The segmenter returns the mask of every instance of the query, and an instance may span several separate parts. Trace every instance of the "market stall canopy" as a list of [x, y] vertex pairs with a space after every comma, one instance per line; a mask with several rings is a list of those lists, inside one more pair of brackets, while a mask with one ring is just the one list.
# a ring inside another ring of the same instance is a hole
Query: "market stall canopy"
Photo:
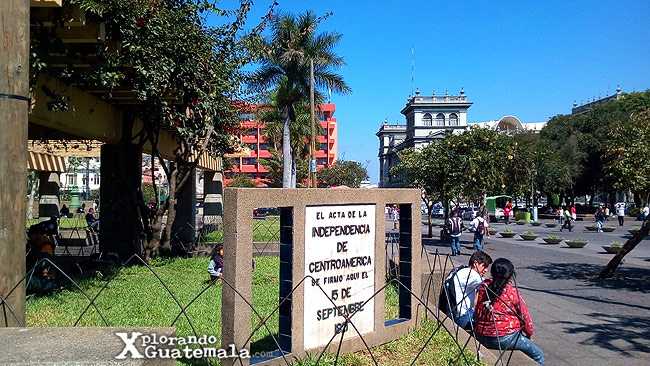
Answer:
[[28, 170], [40, 171], [49, 172], [57, 172], [61, 173], [66, 171], [65, 161], [64, 157], [52, 154], [30, 151], [29, 150], [28, 159]]

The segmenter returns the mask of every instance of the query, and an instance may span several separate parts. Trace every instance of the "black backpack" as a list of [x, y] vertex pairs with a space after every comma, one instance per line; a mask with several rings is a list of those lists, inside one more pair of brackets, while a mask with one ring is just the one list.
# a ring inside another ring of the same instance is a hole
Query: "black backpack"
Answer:
[[469, 267], [464, 265], [455, 268], [445, 280], [439, 296], [439, 310], [446, 314], [454, 319], [458, 317], [457, 310], [457, 306], [455, 288], [454, 284], [456, 275], [462, 269]]
[[480, 234], [485, 234], [485, 223], [484, 219], [482, 220], [479, 219], [478, 222], [477, 229], [476, 227], [476, 232]]
[[462, 224], [460, 218], [457, 217], [453, 217], [449, 219], [449, 230], [450, 234], [455, 235], [460, 234], [461, 232], [461, 228]]

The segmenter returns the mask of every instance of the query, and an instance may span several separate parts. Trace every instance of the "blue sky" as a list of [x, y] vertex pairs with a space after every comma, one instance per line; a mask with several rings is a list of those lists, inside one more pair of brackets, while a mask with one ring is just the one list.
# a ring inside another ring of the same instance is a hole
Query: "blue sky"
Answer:
[[[400, 111], [411, 91], [411, 48], [415, 49], [415, 85], [426, 95], [442, 93], [446, 89], [455, 94], [462, 86], [473, 104], [468, 113], [469, 122], [496, 119], [511, 113], [526, 122], [543, 121], [554, 115], [569, 112], [573, 102], [613, 93], [618, 83], [626, 91], [650, 89], [650, 0], [544, 1], [431, 0], [427, 1], [279, 0], [279, 10], [297, 12], [312, 8], [318, 15], [332, 10], [334, 14], [321, 25], [321, 29], [341, 33], [343, 38], [337, 50], [348, 63], [340, 72], [353, 90], [349, 95], [334, 95], [332, 100], [337, 106], [336, 115], [339, 125], [339, 158], [367, 163], [371, 181], [376, 183], [378, 174], [378, 141], [375, 135], [381, 121], [403, 122]], [[260, 16], [271, 2], [257, 0], [252, 16]]]

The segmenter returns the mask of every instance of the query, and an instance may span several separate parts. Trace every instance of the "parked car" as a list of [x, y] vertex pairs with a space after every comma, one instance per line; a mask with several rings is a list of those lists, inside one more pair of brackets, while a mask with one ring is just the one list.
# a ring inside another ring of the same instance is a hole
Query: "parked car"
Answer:
[[442, 206], [434, 206], [432, 210], [432, 217], [435, 217], [440, 218], [444, 217], [444, 207]]
[[465, 220], [473, 220], [476, 216], [479, 210], [473, 207], [467, 207], [469, 208], [465, 208], [462, 213], [462, 219]]

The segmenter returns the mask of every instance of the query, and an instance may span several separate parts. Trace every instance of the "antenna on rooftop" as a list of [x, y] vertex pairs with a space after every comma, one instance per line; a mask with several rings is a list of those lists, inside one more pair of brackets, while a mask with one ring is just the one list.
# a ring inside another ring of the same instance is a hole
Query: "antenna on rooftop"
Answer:
[[414, 91], [415, 87], [414, 88], [415, 62], [415, 48], [413, 45], [411, 48], [411, 95], [414, 95]]

